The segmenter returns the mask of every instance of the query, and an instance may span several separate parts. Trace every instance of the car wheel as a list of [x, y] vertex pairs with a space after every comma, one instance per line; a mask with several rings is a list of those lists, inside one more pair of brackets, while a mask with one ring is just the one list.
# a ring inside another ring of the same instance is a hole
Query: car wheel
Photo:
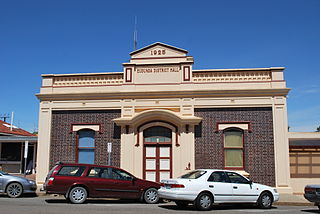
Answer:
[[7, 195], [11, 198], [16, 198], [21, 196], [23, 192], [23, 188], [21, 184], [20, 183], [14, 182], [15, 183], [10, 183], [7, 187], [6, 191]]
[[259, 207], [263, 209], [270, 209], [272, 207], [273, 199], [272, 195], [270, 193], [266, 192], [265, 192], [261, 194], [257, 202]]
[[159, 201], [159, 197], [157, 189], [153, 188], [150, 188], [146, 190], [144, 194], [144, 199], [147, 204], [154, 204], [158, 202]]
[[190, 202], [186, 201], [175, 201], [176, 205], [180, 208], [186, 208]]
[[212, 207], [213, 202], [213, 198], [212, 198], [211, 194], [205, 192], [200, 194], [199, 194], [195, 201], [196, 208], [199, 210], [203, 211], [207, 211], [211, 209]]
[[68, 197], [71, 203], [78, 204], [84, 203], [87, 198], [87, 192], [85, 188], [81, 187], [74, 187], [74, 189], [73, 187], [69, 193], [69, 197]]

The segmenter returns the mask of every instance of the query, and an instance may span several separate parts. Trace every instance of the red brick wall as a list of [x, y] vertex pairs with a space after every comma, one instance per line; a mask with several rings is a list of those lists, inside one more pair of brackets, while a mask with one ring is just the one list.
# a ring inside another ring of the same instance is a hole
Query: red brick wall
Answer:
[[203, 119], [200, 125], [195, 127], [195, 168], [205, 168], [224, 169], [223, 137], [223, 132], [221, 131], [215, 132], [217, 122], [236, 121], [250, 121], [252, 132], [244, 131], [244, 151], [245, 155], [244, 162], [244, 170], [250, 173], [250, 178], [256, 182], [268, 185], [275, 186], [275, 174], [274, 151], [273, 126], [272, 108], [221, 108], [217, 109], [213, 108], [200, 108], [195, 110], [195, 115], [203, 118]]
[[121, 130], [112, 120], [121, 116], [121, 110], [101, 110], [97, 111], [52, 111], [51, 147], [50, 150], [50, 169], [57, 161], [68, 162], [76, 162], [77, 142], [77, 132], [71, 132], [72, 128], [72, 124], [101, 124], [101, 133], [97, 132], [95, 134], [95, 164], [107, 164], [108, 157], [107, 150], [107, 142], [113, 142], [112, 153], [112, 165], [120, 167], [120, 135]]

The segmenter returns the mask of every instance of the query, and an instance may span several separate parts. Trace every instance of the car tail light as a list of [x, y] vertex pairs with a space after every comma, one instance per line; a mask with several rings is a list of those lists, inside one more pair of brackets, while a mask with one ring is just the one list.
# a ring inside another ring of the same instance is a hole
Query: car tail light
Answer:
[[305, 193], [312, 193], [316, 191], [316, 189], [314, 188], [306, 187], [305, 189]]
[[171, 184], [171, 188], [184, 188], [186, 187], [182, 184]]
[[186, 187], [182, 184], [171, 184], [161, 183], [160, 185], [161, 187], [170, 188], [184, 188]]
[[51, 176], [48, 180], [47, 186], [48, 185], [52, 185], [53, 183], [54, 178], [52, 177]]

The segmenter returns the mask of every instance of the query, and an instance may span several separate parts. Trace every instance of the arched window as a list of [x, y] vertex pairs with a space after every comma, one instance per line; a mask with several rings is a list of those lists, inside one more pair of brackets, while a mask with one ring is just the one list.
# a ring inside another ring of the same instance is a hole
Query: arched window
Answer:
[[153, 126], [155, 127], [151, 127], [145, 130], [144, 131], [143, 136], [144, 134], [144, 139], [145, 143], [156, 143], [167, 142], [171, 142], [172, 134], [172, 130], [168, 128], [160, 126]]
[[224, 131], [224, 158], [225, 168], [229, 168], [242, 169], [244, 168], [243, 151], [244, 146], [243, 145], [243, 131], [240, 129], [231, 128]]
[[78, 131], [79, 140], [78, 143], [78, 163], [81, 163], [94, 164], [95, 143], [94, 140], [95, 133], [93, 130], [87, 129], [83, 129]]

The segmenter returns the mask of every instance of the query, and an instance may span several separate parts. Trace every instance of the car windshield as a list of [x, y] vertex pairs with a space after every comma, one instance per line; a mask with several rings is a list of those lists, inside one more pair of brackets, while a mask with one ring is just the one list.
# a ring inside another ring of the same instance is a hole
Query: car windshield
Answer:
[[196, 171], [192, 171], [186, 174], [179, 177], [179, 178], [192, 179], [196, 179], [200, 177], [206, 173], [206, 171], [200, 170], [194, 170]]
[[5, 175], [10, 175], [6, 172], [0, 171], [0, 174]]

